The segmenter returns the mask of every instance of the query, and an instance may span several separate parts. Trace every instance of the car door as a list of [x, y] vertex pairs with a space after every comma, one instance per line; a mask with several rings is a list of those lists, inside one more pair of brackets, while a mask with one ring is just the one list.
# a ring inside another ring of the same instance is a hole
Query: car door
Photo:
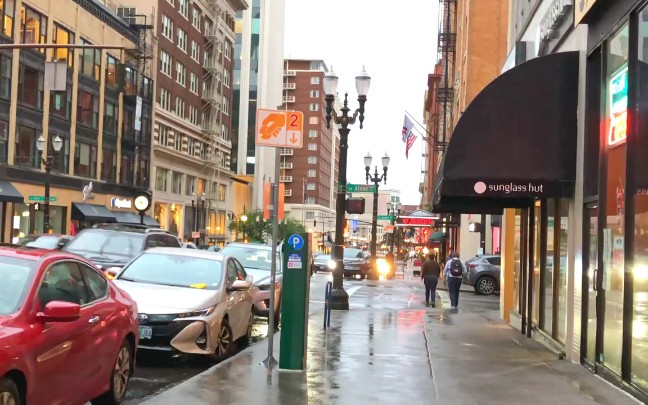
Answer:
[[[240, 319], [240, 336], [246, 333], [249, 319], [252, 308], [252, 302], [249, 290], [244, 291], [236, 291], [235, 303], [237, 315]], [[233, 257], [231, 260], [237, 268], [237, 280], [247, 280], [247, 273], [241, 263]]]
[[240, 332], [241, 316], [239, 305], [240, 297], [240, 292], [231, 290], [231, 287], [235, 281], [239, 279], [238, 269], [234, 258], [229, 258], [226, 265], [227, 271], [227, 303], [230, 325], [236, 338]]
[[[37, 323], [33, 326], [42, 330], [33, 343], [34, 369], [35, 381], [32, 383], [40, 387], [35, 392], [34, 403], [81, 403], [87, 400], [80, 384], [76, 389], [70, 389], [70, 381], [84, 381], [83, 376], [88, 374], [88, 358], [94, 350], [93, 343], [88, 340], [88, 332], [90, 327], [88, 314], [82, 311], [79, 320], [68, 322]], [[39, 285], [38, 293], [33, 304], [35, 312], [41, 312], [46, 304], [52, 301], [63, 301], [84, 305], [88, 299], [86, 289], [78, 266], [75, 261], [60, 260], [54, 262], [47, 268]]]

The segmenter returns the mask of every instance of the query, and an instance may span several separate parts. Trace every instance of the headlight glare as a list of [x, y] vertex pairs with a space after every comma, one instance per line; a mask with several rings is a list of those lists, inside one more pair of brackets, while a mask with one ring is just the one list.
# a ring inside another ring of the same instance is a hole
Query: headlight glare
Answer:
[[327, 267], [332, 270], [334, 270], [336, 267], [336, 262], [333, 260], [329, 260], [327, 263]]

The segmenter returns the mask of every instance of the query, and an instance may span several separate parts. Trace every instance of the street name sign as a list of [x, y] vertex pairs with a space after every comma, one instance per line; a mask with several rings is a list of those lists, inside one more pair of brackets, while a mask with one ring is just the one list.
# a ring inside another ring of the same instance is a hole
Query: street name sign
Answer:
[[[32, 196], [34, 195], [28, 197], [29, 202], [30, 201], [41, 202], [45, 202], [45, 196]], [[56, 202], [56, 197], [50, 196], [49, 199], [50, 202]]]
[[377, 220], [386, 220], [390, 221], [393, 220], [393, 216], [389, 215], [377, 215]]
[[349, 193], [374, 193], [376, 189], [376, 185], [351, 184], [347, 184], [347, 190], [345, 190]]
[[303, 130], [304, 116], [302, 112], [298, 111], [284, 111], [278, 110], [258, 109], [256, 123], [256, 145], [263, 146], [285, 148], [303, 148]]

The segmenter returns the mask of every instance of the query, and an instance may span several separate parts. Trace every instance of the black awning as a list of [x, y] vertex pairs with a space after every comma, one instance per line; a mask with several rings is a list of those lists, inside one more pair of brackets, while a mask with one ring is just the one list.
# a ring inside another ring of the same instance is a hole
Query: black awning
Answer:
[[140, 224], [140, 217], [137, 213], [129, 212], [111, 211], [111, 214], [115, 216], [116, 222], [120, 223], [135, 224]]
[[0, 202], [24, 203], [24, 199], [18, 190], [8, 181], [0, 181]]
[[151, 226], [160, 227], [160, 224], [153, 218], [147, 215], [145, 215], [144, 218], [144, 224], [148, 226]]
[[501, 213], [502, 208], [527, 207], [537, 198], [571, 197], [575, 188], [579, 52], [564, 52], [532, 59], [504, 73], [487, 86], [469, 105], [457, 123], [438, 171], [434, 189], [433, 212], [474, 213]]
[[84, 221], [101, 222], [116, 222], [116, 218], [114, 214], [108, 210], [105, 206], [83, 203], [72, 203], [72, 214], [71, 212], [72, 219]]

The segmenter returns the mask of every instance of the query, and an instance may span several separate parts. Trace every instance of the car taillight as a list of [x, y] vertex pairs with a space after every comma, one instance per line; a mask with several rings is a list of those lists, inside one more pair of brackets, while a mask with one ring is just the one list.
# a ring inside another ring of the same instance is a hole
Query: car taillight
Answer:
[[477, 264], [469, 264], [468, 267], [471, 268], [476, 268], [477, 266]]

